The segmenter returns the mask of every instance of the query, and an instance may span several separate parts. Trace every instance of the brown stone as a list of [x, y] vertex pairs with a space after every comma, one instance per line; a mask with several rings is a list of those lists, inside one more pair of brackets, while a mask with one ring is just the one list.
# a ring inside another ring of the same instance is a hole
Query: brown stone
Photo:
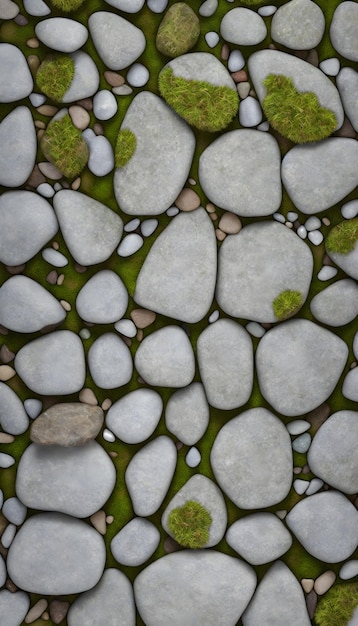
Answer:
[[330, 570], [324, 572], [315, 580], [314, 585], [314, 590], [318, 596], [323, 595], [332, 587], [336, 579], [336, 575], [334, 571]]
[[314, 590], [311, 590], [306, 597], [306, 603], [308, 614], [310, 619], [313, 619], [317, 604], [317, 595]]
[[37, 74], [36, 73], [41, 63], [40, 59], [37, 55], [33, 55], [33, 54], [28, 56], [27, 61], [30, 69], [33, 74]]
[[222, 46], [221, 51], [221, 59], [225, 61], [228, 60], [230, 54], [230, 50], [228, 45], [225, 42]]
[[9, 333], [8, 329], [0, 324], [0, 334], [5, 335], [7, 335]]
[[83, 98], [85, 99], [78, 100], [76, 104], [82, 107], [87, 111], [91, 111], [93, 108], [93, 103], [91, 98]]
[[163, 547], [164, 547], [165, 552], [170, 553], [175, 552], [183, 548], [171, 537], [169, 535], [164, 541]]
[[18, 589], [16, 585], [8, 578], [6, 581], [5, 585], [6, 589], [12, 593], [15, 593]]
[[29, 611], [26, 616], [24, 622], [25, 620], [25, 624], [30, 624], [37, 620], [39, 618], [40, 618], [43, 613], [47, 608], [49, 602], [45, 599], [39, 599], [33, 606]]
[[37, 132], [37, 138], [39, 145], [45, 133], [45, 130], [43, 129], [39, 129]]
[[3, 344], [0, 349], [0, 359], [4, 364], [8, 364], [9, 363], [14, 359], [15, 355], [7, 346], [6, 344]]
[[79, 273], [83, 273], [87, 271], [88, 268], [77, 263], [75, 263], [75, 271]]
[[108, 84], [113, 87], [118, 87], [124, 84], [126, 82], [125, 81], [124, 77], [116, 72], [110, 70], [106, 70], [104, 73], [104, 77]]
[[136, 337], [137, 341], [141, 342], [143, 340], [144, 334], [142, 329], [139, 329], [137, 332]]
[[345, 117], [342, 125], [338, 130], [333, 133], [334, 136], [351, 138], [355, 138], [356, 136], [356, 132], [353, 127], [348, 118], [346, 117]]
[[325, 402], [320, 406], [308, 413], [305, 417], [306, 420], [310, 422], [314, 429], [317, 430], [324, 422], [329, 416], [331, 411], [330, 406]]
[[84, 130], [89, 126], [90, 122], [90, 116], [88, 112], [84, 107], [77, 105], [71, 105], [68, 110], [73, 124], [77, 129]]
[[7, 365], [0, 365], [0, 381], [4, 382], [9, 380], [15, 376], [16, 375], [16, 371], [11, 366]]
[[51, 619], [56, 625], [61, 623], [66, 616], [69, 609], [70, 605], [67, 601], [52, 600], [49, 607], [49, 612]]
[[90, 521], [95, 529], [100, 533], [100, 534], [105, 535], [107, 529], [106, 522], [106, 515], [104, 511], [100, 510], [95, 513], [90, 517]]
[[36, 166], [35, 164], [34, 168], [27, 181], [26, 180], [27, 184], [34, 188], [35, 188], [40, 184], [46, 182], [46, 180], [45, 176], [41, 172], [37, 164]]
[[61, 445], [65, 447], [72, 447], [84, 444], [94, 439], [98, 434], [103, 425], [104, 414], [101, 408], [97, 406], [92, 406], [78, 402], [56, 404], [49, 408], [33, 421], [30, 432], [30, 439], [34, 442], [43, 445]]
[[24, 26], [28, 24], [28, 19], [23, 15], [19, 14], [15, 17], [14, 21], [17, 25], [22, 26]]
[[58, 108], [52, 105], [44, 104], [37, 108], [38, 113], [47, 117], [52, 117], [58, 112]]
[[76, 191], [77, 190], [78, 190], [81, 184], [81, 177], [77, 177], [72, 183], [71, 185], [71, 189]]
[[215, 207], [212, 203], [208, 203], [205, 208], [206, 208], [206, 209], [209, 214], [211, 213], [215, 213]]
[[210, 213], [210, 218], [212, 221], [216, 221], [218, 218], [217, 214], [215, 213]]
[[309, 474], [310, 472], [310, 468], [307, 464], [303, 466], [302, 470], [302, 474]]
[[229, 234], [235, 234], [241, 231], [242, 225], [240, 218], [236, 215], [230, 212], [225, 212], [220, 219], [219, 223], [219, 227], [224, 233]]
[[232, 73], [231, 76], [235, 83], [243, 82], [247, 82], [248, 78], [247, 73], [245, 70], [239, 70], [237, 71]]
[[151, 325], [155, 321], [156, 317], [156, 313], [152, 311], [145, 309], [135, 309], [130, 313], [130, 317], [138, 329], [143, 329]]
[[7, 271], [12, 275], [16, 275], [21, 274], [23, 273], [26, 267], [26, 264], [20, 264], [22, 265], [12, 266], [5, 266]]
[[293, 55], [303, 60], [306, 60], [309, 52], [308, 50], [296, 50], [292, 53], [295, 54]]
[[201, 203], [200, 198], [197, 193], [193, 190], [189, 188], [184, 188], [177, 198], [175, 202], [176, 206], [182, 211], [189, 212], [194, 210], [198, 208]]
[[46, 127], [45, 123], [41, 120], [36, 120], [34, 123], [35, 127], [39, 129], [45, 129]]
[[316, 49], [311, 49], [313, 50], [310, 50], [307, 56], [306, 61], [318, 68], [319, 62], [318, 54]]
[[51, 163], [45, 161], [38, 164], [39, 169], [44, 176], [52, 180], [60, 180], [63, 176], [63, 174]]
[[104, 411], [108, 410], [112, 405], [112, 400], [110, 398], [106, 398], [105, 401], [104, 399], [101, 406]]
[[52, 270], [47, 276], [46, 279], [49, 284], [55, 285], [58, 277], [58, 274], [56, 270]]
[[39, 40], [35, 37], [31, 37], [33, 38], [29, 38], [26, 43], [28, 47], [32, 49], [36, 49], [39, 48], [40, 44]]
[[102, 125], [98, 122], [97, 121], [94, 125], [93, 129], [95, 133], [97, 136], [102, 135], [104, 135], [104, 130]]

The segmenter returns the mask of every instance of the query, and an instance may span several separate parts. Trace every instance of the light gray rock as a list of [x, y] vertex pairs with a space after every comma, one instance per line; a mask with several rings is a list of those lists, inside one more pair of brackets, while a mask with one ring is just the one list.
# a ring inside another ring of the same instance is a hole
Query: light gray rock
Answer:
[[247, 402], [251, 395], [253, 383], [253, 353], [252, 340], [246, 330], [232, 320], [222, 319], [207, 327], [200, 335], [197, 342], [197, 355], [200, 373], [207, 398], [210, 405], [216, 408], [229, 410], [240, 407]]
[[40, 21], [35, 27], [35, 33], [38, 39], [48, 47], [54, 50], [66, 53], [70, 53], [74, 52], [83, 46], [86, 42], [88, 38], [88, 32], [86, 27], [81, 23], [69, 18], [63, 17], [54, 17]]
[[240, 125], [247, 128], [257, 126], [262, 120], [262, 110], [260, 104], [257, 99], [251, 96], [248, 96], [241, 102], [239, 110], [239, 119]]
[[357, 548], [358, 542], [358, 512], [350, 501], [341, 493], [331, 490], [310, 496], [298, 502], [291, 510], [285, 519], [289, 528], [308, 553], [318, 559], [327, 563], [337, 563], [349, 558]]
[[125, 236], [117, 250], [118, 255], [122, 257], [126, 257], [130, 256], [134, 254], [142, 247], [144, 242], [142, 237], [136, 233], [130, 233], [129, 235]]
[[211, 452], [211, 463], [216, 480], [226, 494], [239, 508], [248, 509], [265, 508], [279, 503], [286, 497], [290, 490], [292, 482], [292, 453], [290, 437], [283, 423], [267, 409], [261, 407], [247, 410], [225, 424], [219, 432], [214, 442]]
[[0, 19], [5, 20], [11, 20], [15, 18], [18, 14], [20, 9], [19, 8], [19, 7], [16, 3], [11, 0], [4, 0], [0, 8]]
[[112, 146], [108, 139], [104, 135], [100, 135], [93, 138], [89, 145], [89, 152], [88, 169], [96, 176], [101, 177], [106, 175], [112, 171], [114, 167], [114, 155]]
[[99, 84], [99, 73], [95, 63], [89, 55], [80, 49], [70, 55], [74, 63], [74, 76], [70, 86], [67, 90], [62, 99], [62, 103], [70, 103], [83, 98], [91, 97], [97, 91]]
[[195, 447], [191, 447], [185, 457], [185, 461], [188, 466], [188, 467], [193, 468], [197, 467], [200, 464], [201, 460], [201, 454], [199, 450]]
[[266, 512], [264, 513], [254, 513], [241, 518], [233, 523], [229, 528], [226, 534], [226, 540], [229, 546], [233, 548], [239, 555], [252, 565], [256, 566], [271, 562], [277, 559], [289, 550], [292, 544], [292, 538], [289, 532], [275, 514]]
[[71, 605], [67, 617], [68, 626], [94, 626], [103, 622], [107, 626], [116, 626], [118, 623], [118, 616], [120, 616], [121, 626], [135, 626], [136, 616], [132, 585], [124, 573], [115, 568], [106, 569], [99, 583], [92, 589], [78, 597]]
[[115, 97], [110, 90], [102, 89], [96, 93], [93, 99], [93, 112], [96, 118], [100, 120], [107, 120], [112, 118], [116, 113], [118, 108], [117, 101]]
[[166, 8], [168, 4], [168, 0], [147, 0], [147, 5], [150, 10], [155, 13], [162, 13]]
[[56, 298], [48, 291], [35, 281], [23, 275], [16, 275], [11, 277], [4, 283], [0, 289], [0, 323], [10, 330], [23, 333], [30, 333], [38, 331], [46, 326], [54, 324], [58, 324], [65, 319], [66, 315], [65, 311]]
[[319, 213], [329, 208], [340, 201], [358, 185], [358, 144], [355, 139], [339, 137], [333, 137], [307, 145], [297, 145], [287, 152], [282, 162], [282, 181], [292, 201], [299, 210], [308, 215]]
[[68, 260], [64, 254], [52, 248], [45, 248], [41, 254], [44, 260], [52, 266], [60, 268], [64, 267], [68, 264]]
[[336, 265], [344, 271], [349, 276], [358, 281], [358, 240], [354, 247], [350, 252], [345, 254], [336, 252], [332, 252], [326, 249], [328, 255]]
[[99, 581], [104, 569], [106, 557], [105, 544], [100, 534], [90, 526], [84, 522], [60, 513], [50, 512], [35, 515], [28, 519], [20, 529], [11, 545], [7, 559], [7, 565], [10, 579], [19, 587], [27, 591], [42, 595], [64, 595], [78, 593], [91, 589]]
[[177, 460], [177, 452], [174, 442], [168, 437], [163, 435], [154, 439], [139, 450], [131, 459], [125, 473], [125, 482], [132, 501], [133, 509], [136, 515], [145, 517], [154, 514], [161, 505], [166, 495], [173, 477]]
[[178, 326], [173, 326], [164, 327], [146, 336], [137, 349], [135, 356], [135, 366], [139, 374], [148, 384], [153, 386], [174, 387], [185, 387], [191, 383], [195, 374], [195, 360], [193, 350], [190, 342], [184, 330]]
[[353, 344], [352, 349], [353, 347], [353, 353], [356, 359], [358, 360], [358, 331], [357, 331], [354, 336], [353, 340]]
[[256, 365], [261, 393], [274, 409], [286, 416], [292, 417], [306, 413], [317, 407], [329, 397], [338, 382], [348, 357], [348, 348], [344, 341], [328, 330], [306, 319], [297, 319], [284, 322], [268, 331], [260, 341], [256, 354]]
[[308, 450], [311, 444], [311, 435], [308, 433], [304, 433], [299, 436], [293, 441], [292, 446], [293, 450], [302, 454], [305, 454]]
[[136, 567], [146, 562], [153, 554], [159, 545], [160, 537], [160, 532], [153, 523], [148, 520], [136, 517], [129, 522], [115, 535], [111, 541], [110, 547], [112, 554], [118, 563], [122, 565]]
[[[187, 179], [191, 165], [195, 147], [195, 137], [193, 132], [183, 119], [178, 116], [161, 98], [151, 92], [145, 91], [135, 96], [125, 115], [121, 129], [130, 129], [136, 136], [136, 146], [134, 154], [123, 168], [116, 168], [114, 176], [114, 191], [116, 199], [121, 210], [128, 215], [158, 215], [167, 210], [173, 203], [182, 189]], [[153, 151], [153, 136], [156, 136], [156, 149]]]
[[20, 626], [22, 623], [30, 607], [30, 598], [24, 591], [18, 591], [14, 593], [11, 592], [6, 589], [0, 590], [0, 617], [1, 623], [5, 626]]
[[53, 405], [43, 413], [37, 417], [31, 426], [30, 437], [31, 441], [43, 445], [56, 445], [70, 447], [86, 444], [97, 436], [103, 424], [103, 410], [99, 407], [78, 402], [62, 403]]
[[187, 387], [174, 392], [168, 401], [165, 412], [165, 421], [167, 429], [186, 445], [193, 445], [199, 441], [204, 434], [209, 424], [210, 413], [203, 386], [201, 383], [195, 382]]
[[248, 608], [245, 612], [242, 619], [244, 626], [269, 626], [269, 624], [275, 624], [275, 626], [286, 626], [294, 620], [294, 626], [310, 626], [311, 622], [307, 611], [304, 594], [301, 586], [292, 572], [283, 562], [279, 561], [272, 565], [261, 581]]
[[351, 560], [347, 562], [340, 568], [339, 575], [342, 580], [347, 580], [354, 577], [358, 575], [358, 560]]
[[42, 409], [42, 403], [39, 399], [29, 398], [24, 401], [24, 407], [27, 413], [31, 419], [34, 419], [41, 413]]
[[[9, 546], [16, 531], [15, 527], [11, 525], [8, 525], [2, 536], [2, 543], [5, 548], [9, 547]], [[12, 466], [15, 462], [15, 458], [8, 454], [0, 452], [0, 468], [6, 469]], [[11, 539], [7, 545], [5, 542], [5, 533], [10, 530], [11, 526], [13, 529], [13, 533], [12, 531]]]
[[315, 435], [308, 453], [308, 463], [312, 473], [336, 489], [348, 494], [355, 494], [358, 490], [358, 461], [355, 451], [355, 443], [358, 430], [357, 411], [343, 410], [332, 414], [321, 426]]
[[342, 393], [344, 397], [348, 399], [353, 401], [358, 402], [358, 369], [354, 368], [353, 370], [349, 371], [344, 380], [342, 388]]
[[277, 9], [272, 19], [271, 28], [271, 36], [274, 41], [288, 48], [295, 50], [309, 50], [318, 46], [323, 36], [325, 28], [325, 18], [322, 10], [316, 3], [309, 0], [291, 0]]
[[15, 369], [17, 373], [29, 389], [40, 395], [65, 395], [78, 392], [84, 385], [86, 372], [84, 351], [81, 340], [76, 334], [68, 330], [59, 330], [31, 341], [20, 349], [15, 358]]
[[336, 82], [345, 112], [351, 123], [355, 131], [358, 132], [358, 102], [356, 95], [358, 88], [358, 72], [350, 67], [343, 67], [336, 78]]
[[17, 187], [24, 184], [32, 172], [35, 162], [37, 146], [37, 140], [32, 116], [28, 107], [24, 106], [18, 106], [1, 121], [0, 128], [0, 185], [7, 187]]
[[330, 109], [335, 113], [337, 120], [336, 130], [342, 126], [344, 118], [344, 114], [342, 105], [337, 88], [327, 76], [320, 70], [312, 64], [290, 54], [276, 50], [266, 49], [253, 53], [248, 60], [248, 71], [256, 94], [261, 103], [266, 95], [266, 89], [263, 85], [264, 79], [270, 74], [283, 74], [290, 77], [293, 81], [296, 88], [299, 92], [315, 92], [321, 106]]
[[254, 217], [270, 215], [279, 209], [282, 195], [280, 174], [281, 158], [278, 145], [273, 136], [253, 129], [241, 129], [224, 133], [212, 142], [209, 147], [204, 150], [199, 159], [199, 180], [204, 192], [210, 201], [222, 208], [244, 217]]
[[135, 302], [144, 307], [170, 317], [190, 323], [196, 323], [205, 317], [212, 303], [216, 282], [217, 248], [215, 233], [212, 222], [207, 213], [202, 207], [190, 212], [183, 212], [174, 218], [159, 236], [154, 243], [142, 266], [137, 279], [134, 297]]
[[342, 205], [341, 210], [342, 217], [344, 217], [344, 219], [352, 219], [358, 216], [358, 200], [352, 200]]
[[131, 13], [135, 13], [139, 12], [142, 8], [144, 4], [144, 0], [105, 0], [107, 4], [108, 4], [124, 12]]
[[218, 33], [214, 31], [210, 31], [205, 34], [205, 40], [207, 44], [210, 48], [214, 48], [219, 42], [220, 38]]
[[104, 334], [97, 338], [90, 348], [88, 354], [88, 365], [93, 380], [97, 386], [103, 389], [112, 389], [123, 386], [129, 382], [132, 376], [133, 368], [133, 364], [131, 354], [128, 348], [121, 338], [114, 333], [109, 332]]
[[163, 69], [167, 68], [171, 68], [175, 76], [179, 76], [188, 80], [194, 80], [201, 81], [205, 76], [205, 81], [217, 86], [225, 86], [236, 91], [236, 86], [231, 76], [225, 67], [213, 54], [205, 52], [196, 52], [181, 55], [173, 59], [166, 64]]
[[[116, 273], [111, 270], [101, 270], [92, 276], [82, 288], [79, 292], [76, 299], [76, 307], [78, 315], [85, 321], [97, 324], [107, 324], [116, 322], [125, 314], [128, 304], [128, 292], [122, 280]], [[0, 292], [0, 311], [1, 309], [1, 290]]]
[[235, 625], [252, 597], [256, 584], [256, 575], [252, 568], [238, 559], [213, 550], [184, 550], [167, 555], [157, 560], [142, 571], [134, 581], [135, 599], [139, 613], [147, 626], [175, 626], [205, 624], [209, 626], [218, 626], [225, 615], [225, 624]]
[[216, 12], [218, 5], [218, 0], [205, 0], [201, 5], [199, 9], [199, 14], [203, 17], [210, 17]]
[[343, 279], [335, 282], [320, 292], [311, 300], [310, 307], [312, 313], [317, 320], [324, 324], [336, 327], [344, 325], [354, 320], [358, 313], [358, 287], [355, 281], [351, 279]]
[[98, 54], [105, 65], [112, 70], [120, 70], [126, 68], [136, 60], [143, 52], [146, 46], [146, 40], [142, 31], [124, 18], [114, 13], [105, 11], [99, 11], [91, 14], [88, 20], [88, 25], [92, 39]]
[[126, 319], [122, 319], [117, 322], [114, 325], [115, 330], [121, 334], [129, 338], [131, 338], [135, 337], [137, 333], [137, 329], [132, 320]]
[[0, 87], [0, 103], [14, 102], [27, 97], [32, 92], [33, 86], [33, 81], [29, 67], [23, 54], [17, 46], [7, 43], [0, 43], [0, 64], [1, 68]]
[[303, 305], [308, 295], [313, 272], [313, 257], [309, 247], [289, 229], [275, 221], [263, 221], [245, 226], [238, 234], [227, 236], [220, 248], [218, 262], [218, 275], [216, 297], [219, 304], [226, 313], [234, 317], [260, 322], [273, 323], [277, 321], [273, 308], [273, 301], [284, 290], [295, 290], [301, 292]]
[[141, 63], [134, 63], [131, 67], [127, 73], [126, 78], [127, 82], [133, 87], [138, 87], [136, 88], [142, 87], [147, 84], [150, 76], [149, 70]]
[[27, 510], [25, 505], [16, 497], [11, 497], [4, 501], [2, 508], [2, 513], [6, 518], [9, 522], [17, 526], [22, 525], [25, 520], [27, 514]]
[[210, 513], [212, 520], [209, 530], [209, 539], [204, 548], [212, 547], [218, 544], [224, 536], [227, 523], [227, 511], [224, 498], [220, 490], [215, 483], [205, 476], [200, 474], [194, 474], [183, 486], [176, 494], [165, 509], [162, 516], [161, 521], [163, 528], [169, 535], [175, 539], [175, 537], [168, 527], [168, 518], [171, 511], [177, 507], [181, 507], [188, 501], [195, 501], [200, 503]]
[[27, 429], [29, 424], [29, 418], [20, 399], [17, 395], [14, 390], [4, 383], [0, 381], [0, 422], [2, 430], [8, 434], [17, 435], [24, 433]]
[[46, 3], [42, 0], [23, 0], [24, 8], [28, 14], [37, 17], [42, 17], [47, 15], [51, 13], [51, 10]]
[[226, 13], [223, 18], [220, 25], [220, 33], [225, 41], [238, 45], [256, 45], [262, 42], [265, 38], [267, 34], [267, 29], [264, 21], [260, 15], [254, 11], [250, 9], [239, 7], [231, 10]]
[[335, 10], [330, 26], [330, 38], [334, 49], [345, 58], [354, 61], [358, 61], [358, 7], [355, 1], [346, 1], [340, 3]]
[[[0, 586], [2, 587], [5, 585], [7, 577], [7, 573], [6, 566], [4, 558], [0, 555]], [[4, 619], [4, 615], [2, 614], [3, 608], [3, 599], [1, 596], [1, 591], [0, 593], [0, 616], [3, 620]]]
[[122, 397], [113, 404], [109, 410], [106, 417], [106, 426], [110, 430], [120, 439], [126, 443], [133, 444], [141, 443], [147, 439], [152, 435], [158, 424], [162, 413], [163, 406], [163, 402], [160, 395], [155, 390], [142, 388], [134, 390]]
[[83, 446], [70, 447], [56, 446], [42, 446], [34, 443], [29, 445], [21, 457], [17, 471], [16, 486], [16, 493], [21, 502], [30, 508], [47, 511], [56, 511], [81, 518], [88, 517], [97, 511], [101, 509], [112, 493], [116, 478], [115, 468], [110, 458], [104, 450], [95, 440]]
[[340, 70], [340, 62], [338, 58], [336, 57], [331, 57], [324, 60], [319, 64], [319, 68], [326, 74], [329, 76], [337, 76]]
[[119, 243], [123, 230], [123, 221], [116, 213], [103, 204], [84, 194], [77, 191], [67, 190], [61, 190], [54, 196], [54, 207], [64, 239], [69, 250], [76, 262], [84, 266], [93, 265], [107, 260]]
[[294, 420], [292, 421], [286, 426], [289, 433], [293, 436], [299, 435], [308, 430], [311, 428], [311, 424], [307, 421], [298, 419], [300, 420]]

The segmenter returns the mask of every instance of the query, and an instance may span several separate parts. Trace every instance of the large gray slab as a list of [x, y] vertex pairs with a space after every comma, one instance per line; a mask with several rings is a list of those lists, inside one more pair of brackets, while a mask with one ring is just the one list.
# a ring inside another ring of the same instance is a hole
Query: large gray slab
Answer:
[[29, 177], [33, 169], [35, 163], [37, 147], [37, 139], [33, 119], [29, 108], [25, 106], [18, 106], [1, 121], [0, 128], [0, 185], [7, 187], [18, 187], [24, 184]]
[[151, 389], [141, 388], [130, 392], [112, 404], [106, 416], [106, 427], [120, 439], [126, 443], [133, 444], [137, 444], [144, 441], [152, 435], [158, 424], [162, 413], [163, 403], [161, 396], [155, 391]]
[[358, 72], [350, 67], [343, 67], [337, 76], [336, 82], [345, 112], [355, 131], [358, 132], [358, 101], [356, 96], [358, 89]]
[[9, 576], [14, 583], [23, 590], [42, 595], [63, 595], [79, 593], [86, 591], [96, 585], [103, 573], [106, 557], [105, 545], [102, 537], [96, 530], [84, 522], [60, 513], [51, 512], [34, 515], [27, 520], [17, 533], [9, 549], [7, 560], [7, 565]]
[[222, 19], [220, 25], [220, 33], [224, 40], [237, 45], [252, 46], [261, 43], [265, 38], [267, 34], [267, 30], [266, 25], [262, 17], [254, 11], [248, 8], [238, 7], [227, 12]]
[[11, 592], [6, 589], [0, 590], [0, 622], [5, 626], [20, 626], [22, 623], [30, 607], [30, 598], [25, 592], [21, 591]]
[[0, 64], [1, 68], [0, 87], [0, 102], [5, 103], [17, 101], [27, 97], [32, 92], [33, 86], [33, 81], [30, 70], [25, 57], [21, 50], [17, 46], [7, 43], [0, 43]]
[[210, 201], [222, 208], [244, 217], [255, 217], [269, 215], [277, 211], [281, 203], [282, 194], [280, 174], [281, 161], [280, 150], [274, 137], [267, 133], [251, 129], [241, 129], [226, 132], [212, 142], [202, 153], [199, 160], [199, 180], [204, 192]]
[[70, 55], [74, 63], [74, 75], [71, 84], [64, 95], [61, 101], [64, 103], [70, 103], [85, 98], [93, 96], [98, 90], [100, 79], [98, 70], [96, 65], [92, 58], [88, 54], [81, 50], [78, 50]]
[[78, 402], [73, 402], [69, 403], [61, 403], [53, 405], [48, 409], [42, 413], [32, 422], [30, 434], [31, 440], [35, 443], [43, 445], [58, 445], [68, 447], [82, 445], [91, 441], [97, 436], [103, 424], [103, 410], [98, 406], [94, 406]]
[[101, 335], [97, 338], [91, 346], [88, 352], [88, 364], [91, 375], [95, 384], [102, 389], [113, 389], [125, 385], [130, 381], [133, 371], [133, 363], [131, 354], [128, 347], [120, 337], [115, 333], [109, 332]]
[[256, 576], [254, 570], [248, 565], [240, 560], [213, 550], [185, 550], [166, 555], [148, 566], [137, 576], [134, 582], [135, 599], [139, 613], [147, 626], [183, 626], [197, 626], [201, 624], [213, 626], [223, 623], [227, 626], [235, 626], [250, 600], [256, 585]]
[[41, 21], [35, 26], [35, 33], [38, 39], [48, 47], [54, 50], [66, 53], [71, 53], [82, 47], [86, 42], [88, 38], [88, 32], [86, 27], [78, 21], [65, 17], [51, 17]]
[[110, 547], [112, 554], [116, 561], [122, 565], [133, 567], [139, 566], [146, 562], [153, 554], [159, 545], [160, 539], [160, 533], [157, 527], [151, 521], [136, 517], [131, 520], [115, 535], [111, 541]]
[[124, 18], [114, 13], [105, 11], [99, 11], [91, 14], [88, 20], [88, 25], [92, 39], [98, 54], [105, 65], [112, 70], [120, 70], [126, 68], [136, 60], [143, 52], [146, 46], [146, 40], [142, 31]]
[[356, 317], [358, 313], [358, 287], [355, 281], [351, 279], [343, 279], [335, 282], [320, 292], [311, 300], [310, 307], [312, 313], [317, 320], [321, 323], [335, 327], [344, 325], [353, 321]]
[[134, 297], [135, 302], [144, 307], [172, 318], [190, 323], [195, 323], [201, 320], [207, 313], [212, 303], [216, 282], [217, 248], [214, 228], [208, 214], [202, 207], [194, 211], [177, 215], [157, 238], [147, 256], [138, 275]]
[[302, 296], [302, 305], [307, 298], [312, 277], [313, 257], [309, 247], [294, 233], [283, 225], [273, 221], [265, 221], [247, 225], [238, 234], [227, 236], [220, 248], [218, 262], [218, 275], [216, 297], [221, 308], [229, 315], [259, 322], [273, 323], [277, 321], [273, 308], [273, 301], [283, 290], [298, 290]]
[[227, 542], [238, 554], [252, 565], [257, 566], [273, 561], [277, 559], [289, 550], [292, 544], [292, 538], [289, 532], [277, 516], [272, 513], [265, 512], [263, 513], [253, 513], [241, 518], [233, 523], [228, 529], [225, 537]]
[[128, 305], [128, 292], [121, 278], [112, 270], [106, 269], [97, 272], [88, 280], [78, 293], [76, 300], [76, 308], [77, 312], [82, 319], [88, 322], [98, 324], [108, 324], [116, 322], [124, 316]]
[[13, 389], [4, 383], [0, 381], [0, 422], [2, 430], [7, 433], [14, 435], [18, 435], [23, 433], [27, 430], [29, 423], [29, 419], [22, 402]]
[[229, 410], [244, 405], [249, 399], [252, 391], [253, 381], [253, 350], [251, 337], [243, 327], [232, 320], [226, 319], [221, 319], [207, 327], [200, 335], [197, 342], [197, 356], [201, 378], [209, 404], [216, 408]]
[[356, 2], [350, 1], [346, 1], [339, 4], [335, 10], [330, 26], [330, 30], [329, 33], [332, 45], [343, 57], [352, 61], [358, 61], [358, 7]]
[[272, 19], [271, 26], [271, 36], [274, 41], [288, 48], [295, 50], [309, 50], [318, 46], [324, 34], [325, 26], [325, 20], [324, 13], [318, 5], [310, 0], [292, 0], [279, 7]]
[[198, 382], [194, 382], [186, 388], [178, 390], [172, 394], [167, 403], [165, 411], [165, 421], [167, 429], [179, 439], [183, 443], [191, 446], [198, 442], [204, 434], [208, 426], [210, 417], [209, 407], [202, 384]]
[[[193, 132], [183, 119], [178, 116], [161, 98], [151, 92], [143, 91], [135, 96], [126, 113], [120, 130], [127, 129], [131, 130], [136, 136], [136, 146], [134, 154], [123, 168], [116, 168], [114, 176], [114, 193], [120, 209], [125, 213], [131, 215], [158, 215], [167, 210], [175, 200], [181, 191], [188, 177], [193, 157], [195, 146], [195, 137]], [[153, 151], [153, 139], [154, 135], [156, 147]]]
[[330, 331], [306, 319], [297, 319], [284, 322], [268, 331], [260, 341], [256, 354], [256, 366], [261, 393], [277, 412], [290, 417], [301, 415], [314, 409], [324, 402], [332, 393], [341, 375], [348, 356], [348, 348], [344, 341]]
[[267, 409], [261, 407], [247, 410], [225, 424], [220, 430], [212, 447], [210, 460], [216, 480], [225, 493], [240, 509], [260, 509], [275, 505], [282, 501], [289, 493], [292, 482], [292, 452], [290, 436], [283, 423]]

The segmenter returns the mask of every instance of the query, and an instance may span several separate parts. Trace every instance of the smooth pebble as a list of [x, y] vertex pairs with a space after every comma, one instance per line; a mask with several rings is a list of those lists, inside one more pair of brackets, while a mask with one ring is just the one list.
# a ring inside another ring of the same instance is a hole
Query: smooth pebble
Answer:
[[130, 234], [125, 237], [120, 244], [117, 250], [118, 255], [122, 257], [127, 257], [132, 255], [140, 249], [144, 243], [142, 238], [140, 235], [133, 233], [135, 234]]

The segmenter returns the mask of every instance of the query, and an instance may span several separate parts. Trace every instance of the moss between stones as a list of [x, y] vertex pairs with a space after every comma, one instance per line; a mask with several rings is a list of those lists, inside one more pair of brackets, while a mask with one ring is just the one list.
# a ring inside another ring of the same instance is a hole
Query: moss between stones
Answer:
[[123, 129], [119, 131], [116, 143], [115, 152], [115, 164], [117, 168], [123, 168], [129, 161], [132, 157], [135, 151], [136, 147], [136, 136], [131, 130], [127, 129]]
[[319, 626], [347, 626], [352, 616], [354, 611], [358, 606], [358, 583], [344, 584], [337, 584], [328, 591], [323, 597], [319, 599], [318, 605], [315, 614], [315, 623]]
[[167, 522], [169, 530], [172, 532], [176, 541], [181, 545], [185, 547], [196, 549], [202, 548], [209, 541], [209, 530], [212, 520], [211, 516], [208, 510], [198, 502], [189, 500], [181, 507], [174, 508], [169, 514]]
[[236, 114], [238, 109], [239, 103], [237, 92], [226, 86], [219, 86], [213, 85], [205, 81], [189, 80], [179, 76], [175, 76], [171, 68], [165, 68], [161, 73], [159, 77], [159, 85], [160, 93], [169, 105], [183, 118], [190, 124], [203, 131], [215, 132], [226, 128]]
[[328, 252], [344, 254], [347, 254], [353, 250], [358, 240], [358, 217], [353, 219], [344, 221], [338, 224], [333, 228], [330, 231], [326, 239], [326, 248]]
[[255, 6], [261, 4], [263, 4], [264, 0], [241, 0], [241, 3], [246, 6]]
[[80, 130], [73, 125], [68, 113], [61, 118], [50, 122], [41, 141], [41, 148], [46, 158], [54, 164], [60, 172], [69, 178], [74, 178], [80, 173], [87, 163], [89, 154], [87, 145]]
[[65, 12], [72, 12], [76, 10], [83, 4], [85, 0], [51, 0], [52, 5], [56, 8], [61, 10]]
[[263, 82], [267, 90], [262, 106], [264, 112], [271, 126], [283, 136], [296, 143], [302, 143], [318, 141], [328, 137], [336, 128], [337, 120], [333, 111], [320, 106], [317, 96], [312, 92], [298, 92], [291, 78], [283, 75], [269, 74]]
[[285, 290], [280, 293], [273, 301], [273, 310], [275, 315], [278, 320], [282, 321], [287, 319], [295, 314], [301, 307], [303, 303], [302, 295], [299, 291], [289, 290]]
[[73, 59], [67, 55], [56, 56], [50, 56], [43, 61], [38, 70], [36, 76], [36, 81], [39, 88], [44, 94], [53, 100], [61, 102], [65, 94], [69, 88], [74, 77], [75, 67]]
[[160, 25], [157, 33], [156, 42], [157, 49], [163, 54], [170, 57], [176, 57], [189, 51], [196, 43], [200, 34], [200, 23], [198, 18], [192, 9], [185, 3], [180, 2], [172, 5], [165, 15]]

